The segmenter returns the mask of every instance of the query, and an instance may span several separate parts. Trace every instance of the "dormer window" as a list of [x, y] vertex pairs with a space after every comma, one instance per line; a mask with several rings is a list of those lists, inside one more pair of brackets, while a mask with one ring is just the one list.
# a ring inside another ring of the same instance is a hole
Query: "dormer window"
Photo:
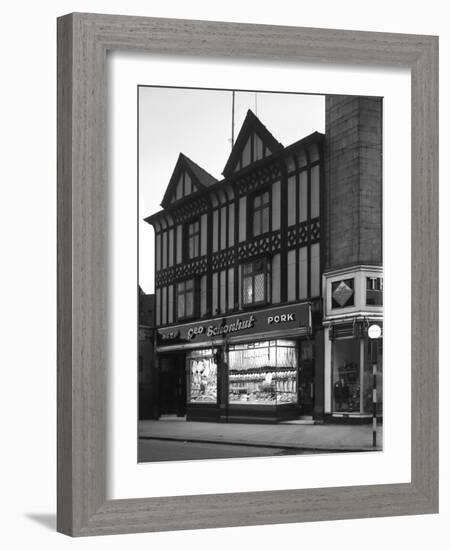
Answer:
[[192, 182], [190, 176], [185, 171], [180, 177], [177, 184], [175, 194], [172, 201], [173, 202], [182, 198], [183, 197], [188, 195], [192, 193]]

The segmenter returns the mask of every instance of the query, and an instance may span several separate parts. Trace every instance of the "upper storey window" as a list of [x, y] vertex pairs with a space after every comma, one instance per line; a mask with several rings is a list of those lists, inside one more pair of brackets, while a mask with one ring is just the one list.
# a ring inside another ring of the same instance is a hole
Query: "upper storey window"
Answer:
[[184, 281], [177, 284], [177, 316], [178, 320], [194, 316], [194, 308], [195, 304], [194, 295], [195, 290], [194, 279], [191, 279]]
[[383, 279], [379, 277], [366, 277], [366, 305], [381, 306], [383, 305]]
[[252, 207], [252, 226], [253, 236], [260, 235], [269, 231], [270, 213], [270, 201], [269, 192], [267, 191], [265, 192], [254, 196], [251, 203]]
[[192, 259], [198, 257], [200, 253], [200, 224], [199, 219], [188, 224], [187, 229], [187, 247], [188, 259]]
[[247, 263], [242, 266], [242, 297], [244, 306], [260, 304], [267, 302], [267, 291], [269, 275], [268, 270], [268, 265], [265, 259], [259, 259], [254, 261]]

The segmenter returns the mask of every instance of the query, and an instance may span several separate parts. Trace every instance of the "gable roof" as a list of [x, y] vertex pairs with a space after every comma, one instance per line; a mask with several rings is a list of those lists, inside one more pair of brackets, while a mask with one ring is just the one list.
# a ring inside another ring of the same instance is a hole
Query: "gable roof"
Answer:
[[172, 198], [176, 192], [176, 188], [180, 179], [184, 172], [188, 174], [192, 183], [192, 193], [202, 188], [208, 187], [219, 181], [184, 154], [180, 153], [170, 180], [161, 203], [161, 207], [165, 208], [172, 202]]
[[229, 157], [222, 173], [226, 178], [234, 172], [242, 156], [243, 152], [249, 138], [254, 134], [258, 136], [268, 153], [263, 156], [282, 150], [283, 149], [283, 145], [275, 139], [275, 138], [266, 127], [253, 112], [249, 109], [247, 113]]

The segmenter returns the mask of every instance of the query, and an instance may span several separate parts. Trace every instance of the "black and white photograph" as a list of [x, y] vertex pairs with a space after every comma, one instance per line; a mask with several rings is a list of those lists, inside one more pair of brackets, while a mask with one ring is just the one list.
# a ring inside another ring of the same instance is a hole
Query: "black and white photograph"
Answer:
[[450, 370], [446, 365], [450, 302], [445, 275], [450, 272], [450, 215], [450, 166], [445, 159], [450, 146], [450, 29], [447, 4], [441, 1], [398, 3], [380, 0], [372, 5], [355, 0], [311, 2], [256, 2], [51, 0], [47, 2], [8, 2], [3, 8], [2, 165], [2, 401], [2, 547], [10, 549], [81, 550], [142, 550], [274, 550], [281, 545], [322, 550], [363, 544], [365, 550], [389, 550], [399, 542], [406, 550], [447, 549], [450, 513], [450, 433], [445, 419]]
[[138, 462], [145, 462], [374, 451], [383, 450], [383, 376], [382, 97], [317, 95], [273, 91], [176, 88], [139, 85], [138, 91], [139, 255], [139, 387]]

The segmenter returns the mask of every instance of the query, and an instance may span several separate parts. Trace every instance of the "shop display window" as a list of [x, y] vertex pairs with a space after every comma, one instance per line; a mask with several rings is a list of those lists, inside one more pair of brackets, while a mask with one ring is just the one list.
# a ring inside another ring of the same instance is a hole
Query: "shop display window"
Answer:
[[333, 390], [334, 412], [355, 412], [359, 413], [361, 408], [360, 389], [360, 355], [361, 341], [357, 339], [342, 339], [333, 342]]
[[228, 352], [229, 374], [229, 405], [237, 404], [262, 405], [272, 405], [293, 404], [297, 403], [297, 374], [298, 358], [296, 342], [287, 340], [275, 340], [230, 346]]
[[197, 350], [192, 352], [187, 356], [188, 366], [188, 394], [187, 398], [189, 403], [217, 403], [217, 364], [213, 350]]
[[343, 339], [334, 341], [332, 349], [333, 359], [333, 386], [332, 390], [333, 402], [333, 411], [337, 413], [351, 413], [372, 414], [373, 375], [372, 357], [370, 346], [376, 344], [378, 348], [377, 359], [377, 413], [382, 414], [382, 340], [373, 343], [360, 339]]

